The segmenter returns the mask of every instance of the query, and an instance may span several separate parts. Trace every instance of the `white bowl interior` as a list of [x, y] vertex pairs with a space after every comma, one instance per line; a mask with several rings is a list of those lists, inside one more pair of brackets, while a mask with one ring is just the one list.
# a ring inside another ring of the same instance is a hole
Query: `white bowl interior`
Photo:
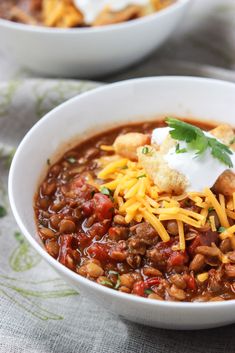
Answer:
[[[187, 328], [210, 327], [234, 321], [234, 317], [230, 309], [224, 310], [226, 317], [221, 317], [218, 307], [228, 308], [235, 305], [234, 301], [213, 304], [171, 303], [159, 303], [118, 293], [95, 284], [73, 273], [54, 260], [42, 249], [34, 222], [33, 199], [39, 183], [45, 172], [47, 159], [57, 155], [61, 150], [62, 145], [67, 149], [72, 145], [67, 142], [76, 141], [90, 134], [112, 126], [138, 120], [143, 121], [159, 116], [193, 117], [202, 120], [212, 120], [234, 124], [235, 120], [235, 85], [220, 81], [187, 77], [159, 77], [126, 81], [99, 88], [74, 98], [58, 107], [48, 114], [33, 127], [23, 140], [18, 149], [14, 158], [10, 172], [9, 183], [9, 192], [12, 209], [17, 221], [23, 232], [31, 243], [40, 253], [55, 269], [75, 286], [83, 290], [92, 291], [91, 295], [99, 297], [100, 301], [105, 301], [114, 308], [113, 310], [139, 322], [170, 328]], [[175, 314], [170, 319], [168, 315], [164, 316], [165, 311], [157, 318], [151, 314], [153, 306], [166, 310], [170, 308]], [[143, 318], [143, 313], [136, 315], [136, 306], [139, 302], [148, 308], [148, 318]], [[204, 312], [205, 305], [209, 308], [216, 308], [209, 316], [199, 317]], [[133, 313], [121, 309], [121, 305], [125, 305], [124, 300], [129, 303], [130, 309], [133, 305]], [[179, 313], [177, 308], [185, 307], [183, 321], [178, 320]], [[195, 318], [187, 317], [187, 313], [199, 308], [200, 315], [195, 314]], [[113, 302], [114, 297], [119, 303], [118, 309]]]

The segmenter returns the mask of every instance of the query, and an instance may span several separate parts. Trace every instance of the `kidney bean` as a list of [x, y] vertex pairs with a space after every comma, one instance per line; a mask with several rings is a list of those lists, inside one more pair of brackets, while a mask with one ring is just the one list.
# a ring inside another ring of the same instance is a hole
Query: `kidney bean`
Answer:
[[103, 275], [104, 273], [104, 271], [101, 266], [98, 266], [97, 264], [90, 262], [84, 266], [86, 266], [87, 275], [89, 275], [91, 277], [97, 278]]
[[116, 224], [123, 225], [127, 225], [127, 224], [124, 217], [120, 215], [115, 215], [113, 219], [113, 220]]
[[40, 228], [39, 230], [41, 235], [43, 239], [54, 238], [55, 236], [55, 234], [51, 229], [47, 228]]
[[131, 274], [124, 274], [120, 276], [121, 287], [122, 286], [124, 286], [130, 289], [132, 289], [134, 282], [134, 280]]
[[184, 290], [183, 289], [179, 289], [174, 283], [168, 290], [169, 295], [175, 299], [179, 301], [182, 301], [186, 299], [186, 294]]
[[171, 275], [169, 279], [171, 280], [169, 281], [177, 287], [177, 288], [181, 289], [185, 289], [187, 285], [185, 280], [182, 275], [178, 274], [173, 274], [175, 275]]
[[200, 254], [196, 254], [190, 264], [189, 269], [195, 272], [199, 272], [199, 271], [203, 270], [203, 269], [205, 265], [205, 259], [204, 255]]
[[47, 251], [52, 257], [57, 258], [59, 254], [59, 246], [56, 240], [54, 239], [50, 239], [46, 241], [45, 246]]
[[67, 233], [65, 234], [73, 233], [75, 231], [76, 227], [75, 223], [72, 221], [67, 219], [63, 219], [60, 223], [59, 228], [60, 233]]
[[145, 267], [143, 270], [144, 275], [150, 277], [156, 277], [163, 276], [161, 271], [160, 271], [157, 269], [153, 267]]
[[152, 293], [148, 295], [149, 300], [150, 299], [161, 300], [162, 302], [163, 298], [162, 297], [155, 293]]
[[127, 287], [123, 286], [121, 286], [121, 288], [120, 286], [118, 290], [125, 293], [131, 293], [131, 289]]
[[221, 251], [224, 253], [226, 253], [232, 250], [231, 242], [229, 238], [225, 238], [227, 239], [224, 239], [221, 241], [220, 246], [219, 245]]
[[198, 246], [196, 249], [196, 253], [206, 256], [217, 257], [220, 255], [220, 252], [218, 248], [214, 248], [209, 246]]
[[235, 265], [227, 264], [225, 266], [225, 273], [228, 278], [235, 278]]
[[168, 221], [167, 224], [167, 229], [168, 233], [169, 233], [176, 236], [177, 234], [178, 236], [178, 226], [176, 221]]

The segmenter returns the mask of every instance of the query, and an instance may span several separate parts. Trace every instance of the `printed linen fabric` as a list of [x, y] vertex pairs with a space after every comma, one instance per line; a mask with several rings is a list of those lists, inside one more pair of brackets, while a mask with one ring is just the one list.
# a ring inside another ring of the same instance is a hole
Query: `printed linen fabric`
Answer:
[[[142, 353], [234, 353], [235, 341], [235, 325], [211, 330], [188, 332], [170, 331], [146, 327], [126, 321], [106, 311], [77, 293], [62, 281], [35, 252], [24, 239], [15, 222], [10, 210], [7, 194], [7, 181], [9, 166], [17, 145], [30, 127], [48, 111], [63, 101], [77, 94], [97, 86], [96, 83], [82, 81], [29, 79], [32, 74], [19, 68], [9, 60], [2, 56], [0, 43], [0, 79], [12, 80], [0, 83], [0, 353]], [[235, 81], [235, 75], [233, 71], [235, 67], [235, 0], [193, 0], [191, 16], [185, 19], [180, 32], [159, 51], [155, 53], [143, 63], [120, 74], [106, 79], [107, 81], [147, 75], [184, 74], [214, 77]], [[28, 77], [24, 81], [21, 77]]]

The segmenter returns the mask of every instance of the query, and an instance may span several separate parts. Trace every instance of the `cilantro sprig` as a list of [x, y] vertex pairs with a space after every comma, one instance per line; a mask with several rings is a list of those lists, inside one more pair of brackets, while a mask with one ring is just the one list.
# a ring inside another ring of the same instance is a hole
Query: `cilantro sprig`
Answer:
[[231, 168], [234, 166], [230, 157], [233, 154], [229, 147], [220, 142], [216, 139], [211, 137], [206, 136], [206, 134], [199, 128], [195, 126], [177, 119], [173, 118], [167, 118], [166, 122], [171, 129], [170, 134], [173, 139], [180, 141], [184, 141], [187, 143], [188, 147], [196, 151], [196, 155], [198, 156], [202, 154], [209, 148], [210, 148], [212, 156], [217, 159], [222, 163]]

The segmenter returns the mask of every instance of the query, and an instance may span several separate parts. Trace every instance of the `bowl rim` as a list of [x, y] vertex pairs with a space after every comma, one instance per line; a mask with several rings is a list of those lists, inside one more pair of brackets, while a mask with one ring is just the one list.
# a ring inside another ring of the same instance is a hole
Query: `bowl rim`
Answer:
[[62, 272], [65, 278], [67, 277], [78, 284], [78, 288], [80, 283], [91, 290], [97, 291], [101, 294], [111, 296], [115, 299], [124, 300], [128, 303], [142, 304], [145, 306], [168, 307], [174, 309], [183, 309], [187, 311], [195, 310], [204, 308], [212, 310], [214, 308], [234, 307], [235, 303], [235, 299], [225, 301], [211, 302], [185, 302], [163, 301], [141, 297], [125, 293], [103, 286], [84, 277], [74, 272], [59, 262], [47, 253], [47, 252], [28, 231], [21, 218], [16, 207], [13, 189], [15, 173], [16, 163], [23, 149], [37, 129], [48, 120], [52, 118], [59, 111], [69, 106], [73, 102], [82, 100], [84, 97], [88, 97], [100, 92], [104, 92], [113, 88], [123, 86], [127, 86], [134, 83], [167, 81], [192, 82], [204, 84], [212, 84], [230, 87], [235, 90], [235, 84], [230, 82], [216, 79], [196, 77], [192, 76], [162, 76], [156, 77], [152, 76], [152, 77], [130, 79], [98, 87], [89, 91], [78, 95], [66, 101], [53, 109], [40, 119], [26, 134], [20, 143], [14, 156], [10, 168], [8, 182], [8, 192], [11, 209], [17, 223], [23, 234], [32, 246], [58, 273]]
[[32, 25], [14, 22], [12, 21], [0, 18], [0, 25], [7, 28], [14, 29], [27, 32], [44, 33], [54, 35], [58, 34], [71, 35], [78, 35], [78, 33], [89, 33], [87, 34], [102, 33], [112, 31], [128, 29], [139, 25], [140, 24], [144, 24], [155, 20], [155, 18], [161, 17], [168, 13], [172, 13], [178, 9], [187, 5], [193, 1], [191, 0], [176, 0], [176, 2], [159, 11], [153, 13], [133, 20], [124, 22], [97, 27], [90, 27], [68, 28], [56, 28], [46, 27], [39, 25]]

